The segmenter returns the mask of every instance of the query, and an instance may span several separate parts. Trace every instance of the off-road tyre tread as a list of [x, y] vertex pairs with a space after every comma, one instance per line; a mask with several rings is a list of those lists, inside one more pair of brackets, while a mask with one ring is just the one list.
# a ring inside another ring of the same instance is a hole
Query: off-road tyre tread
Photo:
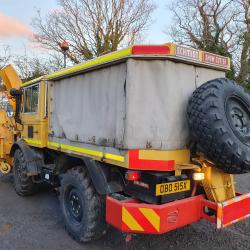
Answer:
[[[26, 175], [28, 174], [25, 173], [26, 169], [26, 162], [23, 153], [21, 149], [17, 149], [14, 154], [14, 164], [13, 168], [14, 174], [14, 187], [17, 194], [21, 196], [29, 196], [35, 194], [37, 191], [37, 185], [32, 181], [32, 177]], [[21, 178], [17, 177], [16, 174], [16, 169], [17, 159], [19, 162], [19, 164], [23, 165], [24, 169], [24, 173], [23, 171]], [[17, 182], [18, 180], [20, 185], [17, 185]]]
[[207, 158], [215, 163], [217, 167], [226, 172], [232, 174], [238, 174], [245, 173], [250, 171], [250, 152], [236, 137], [232, 136], [232, 132], [225, 121], [225, 118], [220, 110], [220, 104], [218, 100], [222, 91], [229, 86], [234, 88], [236, 92], [245, 98], [250, 104], [250, 98], [244, 91], [242, 87], [238, 86], [236, 83], [225, 78], [218, 78], [220, 79], [211, 80], [197, 88], [190, 99], [188, 104], [187, 113], [188, 122], [192, 137], [195, 141], [197, 147], [196, 150], [205, 154]]
[[101, 238], [105, 234], [107, 230], [107, 225], [105, 219], [105, 197], [98, 194], [95, 189], [89, 176], [86, 169], [82, 166], [78, 166], [68, 170], [67, 172], [61, 175], [61, 183], [60, 194], [59, 198], [62, 211], [64, 214], [64, 194], [63, 190], [66, 183], [66, 186], [68, 178], [73, 178], [79, 183], [79, 187], [82, 191], [85, 198], [86, 210], [82, 213], [85, 213], [85, 220], [84, 222], [85, 226], [80, 233], [76, 233], [72, 230], [70, 226], [66, 220], [66, 216], [64, 216], [65, 229], [71, 237], [75, 240], [79, 242], [87, 242]]

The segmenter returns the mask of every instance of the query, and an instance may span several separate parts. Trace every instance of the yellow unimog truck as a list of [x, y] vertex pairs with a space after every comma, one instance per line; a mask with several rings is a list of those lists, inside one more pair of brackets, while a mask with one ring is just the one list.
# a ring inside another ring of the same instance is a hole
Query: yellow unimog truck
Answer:
[[106, 232], [108, 224], [128, 233], [161, 234], [203, 219], [216, 223], [217, 228], [223, 228], [235, 222], [247, 218], [250, 213], [250, 195], [236, 193], [232, 174], [247, 173], [250, 169], [250, 97], [244, 90], [233, 82], [225, 78], [225, 72], [230, 69], [230, 59], [222, 56], [174, 44], [162, 45], [136, 45], [33, 80], [24, 84], [11, 66], [1, 68], [0, 75], [5, 88], [0, 97], [0, 171], [6, 174], [13, 172], [15, 191], [22, 196], [31, 195], [38, 191], [42, 183], [47, 183], [60, 190], [60, 203], [66, 229], [74, 239], [85, 242], [99, 238]]

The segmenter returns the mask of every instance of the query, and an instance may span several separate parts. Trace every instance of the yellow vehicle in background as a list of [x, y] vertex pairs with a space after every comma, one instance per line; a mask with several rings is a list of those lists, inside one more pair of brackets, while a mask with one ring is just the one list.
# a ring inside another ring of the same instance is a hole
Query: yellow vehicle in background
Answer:
[[47, 183], [54, 187], [60, 187], [60, 202], [66, 229], [74, 239], [85, 242], [99, 238], [105, 233], [108, 224], [128, 233], [161, 234], [203, 219], [216, 223], [217, 228], [223, 228], [237, 221], [247, 218], [250, 213], [250, 195], [236, 193], [232, 174], [250, 171], [249, 114], [250, 100], [246, 92], [224, 77], [226, 72], [231, 67], [229, 58], [174, 44], [163, 45], [138, 45], [94, 59], [64, 70], [23, 83], [11, 65], [1, 68], [0, 74], [5, 90], [0, 93], [0, 171], [5, 174], [13, 172], [15, 191], [22, 196], [32, 195], [37, 192], [41, 183]]
[[0, 146], [1, 170], [3, 173], [7, 173], [11, 171], [11, 167], [13, 164], [13, 160], [10, 156], [10, 152], [14, 142], [17, 138], [20, 133], [20, 127], [16, 121], [15, 122], [14, 115], [18, 113], [16, 113], [16, 108], [21, 108], [16, 105], [16, 100], [10, 96], [10, 91], [13, 87], [13, 89], [20, 89], [22, 81], [21, 80], [12, 66], [8, 66], [1, 70], [0, 76], [3, 81], [1, 84], [4, 90], [0, 94], [0, 125], [1, 123], [0, 130]]

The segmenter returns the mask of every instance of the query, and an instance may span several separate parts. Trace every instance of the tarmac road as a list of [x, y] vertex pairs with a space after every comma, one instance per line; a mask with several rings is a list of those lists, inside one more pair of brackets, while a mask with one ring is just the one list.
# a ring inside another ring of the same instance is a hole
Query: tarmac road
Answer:
[[[216, 231], [213, 225], [203, 221], [185, 227], [161, 236], [147, 235], [140, 235], [133, 238], [132, 241], [126, 244], [123, 235], [115, 229], [111, 228], [105, 237], [100, 240], [92, 243], [84, 244], [80, 244], [72, 240], [64, 230], [61, 214], [59, 208], [57, 193], [53, 191], [46, 193], [41, 193], [35, 196], [23, 198], [16, 195], [12, 186], [11, 176], [0, 177], [0, 249], [6, 250], [8, 249], [23, 250], [38, 250], [43, 249], [50, 250], [91, 249], [95, 250], [100, 249], [152, 249], [156, 250], [171, 249], [179, 250], [190, 249], [200, 249], [204, 250], [209, 249], [250, 249], [250, 220], [241, 222], [227, 229], [220, 231]], [[245, 175], [236, 178], [239, 192], [250, 192], [250, 175]]]

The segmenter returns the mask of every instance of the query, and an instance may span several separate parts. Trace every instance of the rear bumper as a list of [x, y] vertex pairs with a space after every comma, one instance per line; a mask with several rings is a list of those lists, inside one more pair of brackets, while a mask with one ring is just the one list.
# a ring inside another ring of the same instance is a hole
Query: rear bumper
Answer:
[[244, 219], [250, 216], [250, 194], [246, 194], [242, 195], [238, 194], [235, 198], [229, 200], [221, 203], [216, 203], [206, 200], [204, 196], [200, 195], [176, 201], [161, 205], [156, 205], [141, 203], [135, 200], [130, 200], [120, 201], [109, 196], [106, 199], [106, 219], [107, 223], [119, 229], [124, 232], [129, 232], [151, 234], [161, 234], [184, 226], [198, 221], [204, 219], [216, 224], [218, 229], [223, 228], [236, 222]]

